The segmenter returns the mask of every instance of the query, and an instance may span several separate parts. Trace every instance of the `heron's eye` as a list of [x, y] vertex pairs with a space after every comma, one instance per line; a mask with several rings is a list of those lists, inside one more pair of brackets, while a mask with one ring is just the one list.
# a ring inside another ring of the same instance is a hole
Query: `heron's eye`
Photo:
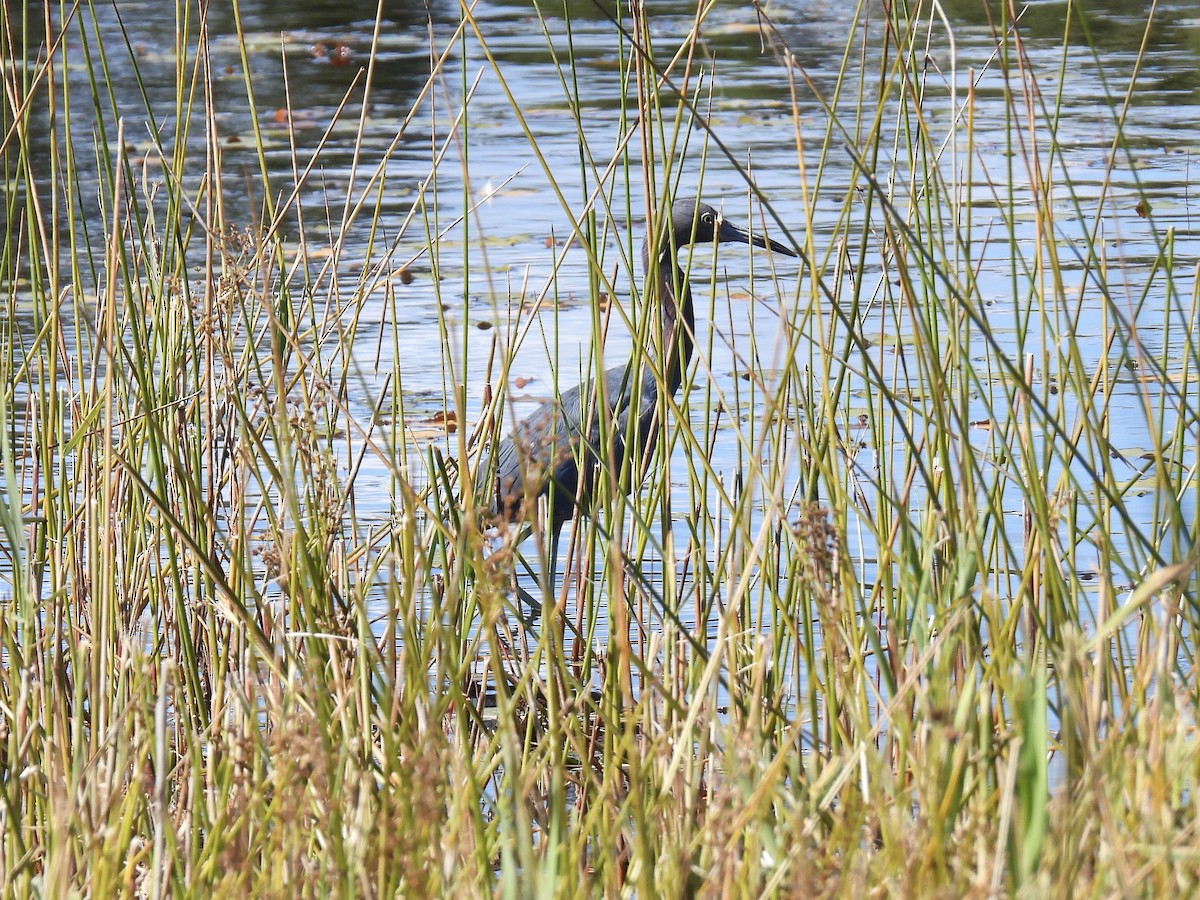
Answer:
[[704, 224], [711, 226], [714, 220], [712, 214], [707, 212], [702, 215], [701, 219]]

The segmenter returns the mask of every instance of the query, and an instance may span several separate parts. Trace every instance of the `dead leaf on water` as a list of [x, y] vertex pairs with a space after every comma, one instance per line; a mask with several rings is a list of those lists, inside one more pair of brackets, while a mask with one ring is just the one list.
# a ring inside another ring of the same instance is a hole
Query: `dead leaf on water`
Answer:
[[431, 426], [426, 428], [413, 427], [409, 429], [415, 438], [419, 439], [423, 437], [430, 438], [439, 436], [443, 434], [453, 434], [457, 429], [457, 416], [455, 410], [439, 411], [429, 418], [421, 421], [421, 424]]

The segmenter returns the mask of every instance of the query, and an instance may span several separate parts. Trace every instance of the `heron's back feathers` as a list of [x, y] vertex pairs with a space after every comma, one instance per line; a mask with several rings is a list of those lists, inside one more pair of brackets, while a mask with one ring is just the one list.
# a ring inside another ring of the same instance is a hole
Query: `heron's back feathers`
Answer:
[[[502, 441], [496, 454], [492, 507], [505, 521], [518, 521], [526, 517], [528, 504], [547, 491], [551, 491], [551, 526], [557, 528], [572, 516], [578, 497], [584, 510], [589, 509], [599, 467], [608, 461], [625, 470], [627, 442], [634, 436], [640, 454], [648, 444], [657, 422], [658, 383], [649, 368], [643, 365], [638, 391], [631, 390], [632, 373], [629, 366], [617, 366], [604, 372], [602, 396], [595, 381], [588, 381], [542, 403], [534, 412], [519, 421], [511, 434]], [[638, 420], [637, 432], [630, 433], [630, 416], [636, 413]], [[605, 461], [602, 447], [612, 447], [611, 459]], [[484, 473], [492, 471], [485, 460]], [[583, 488], [580, 492], [580, 472], [583, 476]], [[609, 441], [602, 439], [609, 428]], [[609, 414], [600, 415], [605, 405]], [[624, 472], [625, 481], [633, 472]]]

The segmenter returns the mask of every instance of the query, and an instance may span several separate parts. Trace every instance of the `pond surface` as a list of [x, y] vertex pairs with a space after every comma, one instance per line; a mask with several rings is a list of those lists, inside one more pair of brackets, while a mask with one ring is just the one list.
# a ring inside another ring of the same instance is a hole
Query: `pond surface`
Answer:
[[[492, 344], [513, 342], [515, 318], [543, 297], [534, 325], [516, 350], [509, 383], [517, 416], [552, 394], [556, 371], [564, 387], [577, 382], [590, 363], [595, 278], [626, 317], [635, 317], [645, 208], [637, 139], [627, 144], [635, 90], [616, 55], [624, 41], [604, 4], [577, 1], [539, 6], [480, 1], [471, 8], [482, 42], [450, 2], [387, 3], [376, 34], [375, 2], [241, 2], [244, 49], [226, 4], [211, 4], [208, 25], [230, 222], [250, 232], [263, 227], [254, 129], [261, 128], [271, 188], [282, 197], [297, 189], [311, 253], [309, 271], [295, 276], [325, 312], [322, 326], [358, 329], [348, 363], [350, 414], [371, 422], [381, 389], [395, 389], [407, 421], [428, 421], [454, 405], [453, 386], [462, 383], [470, 421], [495, 379]], [[977, 0], [946, 1], [952, 43], [940, 22], [932, 29], [924, 62], [930, 93], [924, 111], [937, 134], [949, 134], [951, 96], [960, 106], [973, 93], [972, 139], [947, 144], [939, 166], [973, 184], [970, 211], [977, 284], [992, 332], [1015, 361], [1034, 354], [1043, 379], [1062, 375], [1042, 366], [1049, 329], [1027, 327], [1024, 297], [1041, 278], [1020, 249], [1036, 245], [1048, 223], [1034, 215], [1028, 168], [1014, 135], [1055, 144], [1057, 156], [1043, 173], [1050, 181], [1065, 301], [1046, 315], [1070, 318], [1085, 370], [1111, 351], [1104, 338], [1112, 320], [1082, 246], [1103, 246], [1112, 304], [1126, 310], [1146, 358], [1170, 359], [1179, 335], [1191, 334], [1192, 265], [1178, 266], [1171, 287], [1141, 303], [1148, 274], [1169, 243], [1176, 261], [1200, 256], [1193, 191], [1200, 112], [1200, 4], [1164, 3], [1147, 38], [1143, 3], [1090, 3], [1090, 47], [1077, 27], [1063, 50], [1065, 3], [1039, 3], [1023, 9], [1020, 35], [1045, 115], [1029, 128], [1011, 125], [1005, 74], [996, 64], [996, 26]], [[689, 86], [708, 129], [676, 115], [667, 90], [659, 145], [680, 142], [668, 174], [659, 155], [654, 180], [674, 179], [680, 197], [699, 192], [731, 218], [810, 250], [808, 265], [739, 248], [697, 249], [692, 262], [702, 360], [689, 404], [693, 423], [705, 428], [717, 397], [737, 411], [712, 439], [713, 468], [724, 477], [745, 467], [745, 445], [734, 428], [753, 430], [760, 402], [742, 378], [750, 362], [764, 374], [784, 369], [778, 325], [820, 299], [813, 282], [834, 283], [837, 254], [866, 252], [863, 273], [887, 282], [878, 234], [845, 248], [847, 193], [863, 187], [854, 165], [875, 108], [885, 24], [881, 6], [777, 0], [762, 6], [773, 34], [746, 3], [719, 4], [704, 18]], [[175, 105], [174, 15], [157, 2], [98, 6], [96, 28], [108, 45], [116, 103], [129, 111], [125, 141], [153, 180], [156, 129], [165, 130]], [[1110, 426], [1132, 472], [1151, 434], [1142, 382], [1134, 371], [1108, 399]], [[368, 455], [356, 480], [356, 516], [381, 524], [393, 513], [393, 473]], [[694, 3], [651, 3], [654, 52], [665, 64], [697, 23]], [[885, 301], [861, 311], [861, 332], [876, 338], [881, 372], [902, 366], [905, 339]], [[872, 171], [900, 202], [921, 193], [920, 179], [889, 158], [886, 138]], [[573, 222], [591, 201], [599, 219], [595, 266], [573, 238]], [[633, 342], [620, 315], [610, 315], [603, 356], [609, 366], [628, 356]], [[1135, 65], [1140, 85], [1119, 138], [1116, 117]], [[140, 87], [118, 49], [123, 26], [141, 74]], [[1127, 507], [1149, 523], [1157, 508], [1150, 491]], [[746, 170], [774, 215], [764, 215], [747, 188]], [[247, 104], [242, 52], [252, 74], [255, 110]], [[439, 77], [429, 81], [431, 54], [447, 54]], [[162, 117], [145, 123], [142, 90]], [[202, 156], [207, 136], [197, 127], [188, 138]], [[904, 140], [895, 112], [883, 131]], [[791, 80], [782, 48], [795, 54]], [[436, 423], [419, 440], [438, 440]], [[595, 198], [599, 181], [612, 206]], [[299, 180], [293, 161], [312, 169]], [[869, 545], [851, 548], [869, 562]], [[920, 403], [919, 377], [908, 388]], [[818, 350], [800, 347], [807, 364]], [[452, 455], [456, 436], [441, 438]], [[864, 410], [846, 408], [847, 423]]]

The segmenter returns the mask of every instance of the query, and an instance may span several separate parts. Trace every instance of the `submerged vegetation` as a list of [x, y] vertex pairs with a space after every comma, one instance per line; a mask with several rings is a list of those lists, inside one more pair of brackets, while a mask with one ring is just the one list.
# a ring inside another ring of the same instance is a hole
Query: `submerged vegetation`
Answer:
[[[653, 19], [640, 4], [532, 3], [525, 38], [547, 59], [557, 103], [533, 109], [483, 3], [452, 6], [440, 21], [358, 23], [359, 41], [251, 30], [238, 5], [177, 0], [172, 47], [144, 44], [120, 4], [6, 4], [3, 14], [4, 307], [0, 319], [3, 602], [0, 606], [0, 879], [12, 895], [588, 895], [1070, 895], [1187, 892], [1200, 880], [1196, 661], [1200, 318], [1187, 212], [1141, 187], [1139, 156], [1154, 140], [1127, 132], [1140, 95], [1143, 51], [1103, 62], [1087, 16], [1067, 2], [1061, 40], [1031, 48], [1010, 5], [866, 3], [837, 13], [845, 50], [817, 73], [786, 4], [685, 4]], [[675, 398], [659, 391], [664, 429], [640, 491], [624, 494], [619, 471], [603, 472], [590, 516], [568, 525], [559, 581], [540, 580], [547, 542], [489, 529], [486, 454], [524, 407], [622, 359], [621, 338], [654, 360], [656, 317], [634, 288], [638, 241], [678, 194], [741, 202], [735, 217], [803, 252], [801, 269], [733, 251], [694, 269], [698, 355]], [[549, 268], [500, 266], [483, 214], [494, 203], [519, 216], [524, 169], [542, 177], [560, 212], [516, 252], [544, 245]], [[1100, 71], [1088, 102], [1104, 147], [1083, 165], [1067, 140], [1070, 80]], [[794, 146], [784, 173], [731, 149], [723, 129], [740, 115]], [[470, 177], [501, 114], [522, 140], [504, 147], [511, 185]], [[376, 96], [414, 54], [424, 67], [402, 109], [380, 114]], [[338, 102], [314, 109], [301, 67], [344, 71]], [[945, 14], [968, 8], [990, 49], [968, 61]], [[574, 303], [593, 338], [576, 366], [559, 327]], [[733, 45], [775, 74], [770, 86], [738, 78]], [[573, 154], [550, 153], [542, 126], [552, 118], [575, 136]], [[515, 601], [514, 581], [544, 600], [535, 618]], [[609, 35], [604, 54], [583, 54], [583, 29]], [[611, 105], [589, 108], [589, 83], [611, 85]]]

